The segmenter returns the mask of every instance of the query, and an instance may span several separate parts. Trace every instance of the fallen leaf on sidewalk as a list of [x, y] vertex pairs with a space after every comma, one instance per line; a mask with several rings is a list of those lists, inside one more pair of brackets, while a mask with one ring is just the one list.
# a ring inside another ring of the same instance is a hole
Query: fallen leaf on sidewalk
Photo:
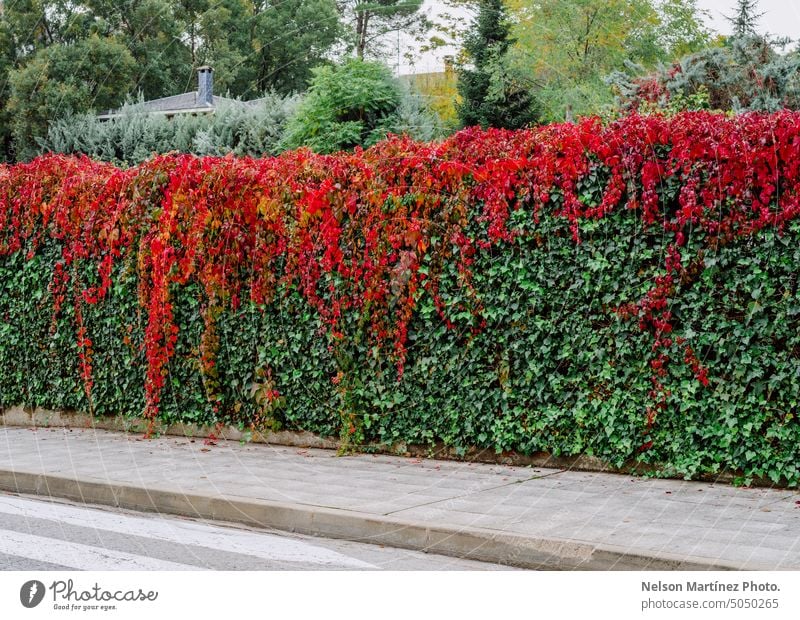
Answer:
[[200, 452], [209, 452], [212, 451], [208, 448], [201, 448]]

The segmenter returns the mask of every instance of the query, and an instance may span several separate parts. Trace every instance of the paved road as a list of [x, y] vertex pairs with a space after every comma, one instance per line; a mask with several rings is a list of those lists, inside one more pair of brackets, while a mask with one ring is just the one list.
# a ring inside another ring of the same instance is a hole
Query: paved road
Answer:
[[242, 527], [118, 510], [83, 506], [65, 502], [53, 502], [0, 493], [0, 570], [420, 570], [503, 570], [507, 567], [373, 545], [284, 534], [279, 535]]

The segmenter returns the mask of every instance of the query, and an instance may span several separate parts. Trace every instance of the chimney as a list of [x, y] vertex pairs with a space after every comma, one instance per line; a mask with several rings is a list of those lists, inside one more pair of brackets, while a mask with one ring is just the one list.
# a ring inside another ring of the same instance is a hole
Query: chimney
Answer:
[[209, 66], [202, 66], [197, 69], [198, 77], [198, 82], [197, 105], [213, 105], [213, 69]]

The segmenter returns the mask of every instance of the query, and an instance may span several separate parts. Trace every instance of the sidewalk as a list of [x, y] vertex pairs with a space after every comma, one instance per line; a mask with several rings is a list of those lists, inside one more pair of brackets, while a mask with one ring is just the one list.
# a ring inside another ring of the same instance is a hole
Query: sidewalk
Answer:
[[686, 481], [640, 479], [620, 475], [439, 461], [371, 455], [338, 457], [331, 451], [223, 442], [207, 447], [202, 441], [168, 436], [153, 440], [108, 431], [0, 427], [0, 490], [64, 498], [92, 503], [241, 523], [320, 536], [396, 546], [530, 568], [559, 569], [800, 569], [800, 492], [793, 490], [750, 489]]

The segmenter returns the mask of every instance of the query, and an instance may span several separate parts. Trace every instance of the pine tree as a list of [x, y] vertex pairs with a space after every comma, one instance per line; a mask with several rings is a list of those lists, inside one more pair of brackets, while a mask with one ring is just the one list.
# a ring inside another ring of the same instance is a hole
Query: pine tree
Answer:
[[464, 48], [474, 68], [462, 67], [459, 71], [458, 90], [462, 100], [457, 109], [460, 122], [464, 126], [478, 125], [514, 129], [524, 127], [537, 121], [538, 113], [535, 100], [529, 89], [508, 61], [508, 50], [515, 41], [509, 37], [510, 28], [502, 0], [480, 0], [479, 12], [470, 32], [465, 41]]
[[733, 35], [739, 37], [757, 35], [758, 20], [765, 14], [762, 12], [758, 14], [758, 0], [738, 0], [736, 15], [727, 18], [729, 22], [733, 25]]

